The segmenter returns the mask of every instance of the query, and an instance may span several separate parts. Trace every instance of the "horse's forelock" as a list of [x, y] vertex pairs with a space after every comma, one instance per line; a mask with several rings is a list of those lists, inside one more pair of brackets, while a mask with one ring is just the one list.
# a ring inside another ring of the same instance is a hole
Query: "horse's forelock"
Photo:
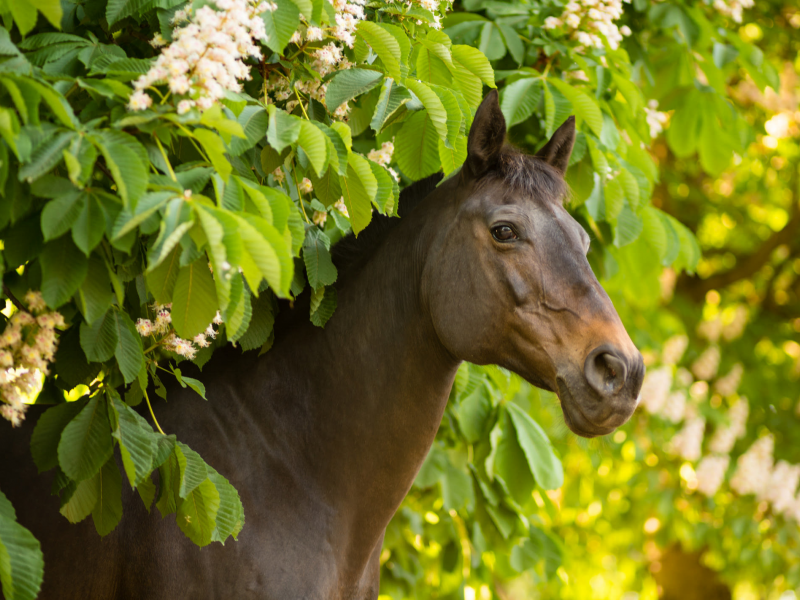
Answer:
[[548, 202], [561, 205], [566, 202], [569, 196], [569, 188], [560, 171], [543, 160], [537, 157], [525, 154], [515, 149], [509, 147], [502, 154], [496, 164], [495, 168], [485, 174], [478, 183], [480, 187], [490, 182], [499, 182], [514, 191], [539, 198], [545, 198]]

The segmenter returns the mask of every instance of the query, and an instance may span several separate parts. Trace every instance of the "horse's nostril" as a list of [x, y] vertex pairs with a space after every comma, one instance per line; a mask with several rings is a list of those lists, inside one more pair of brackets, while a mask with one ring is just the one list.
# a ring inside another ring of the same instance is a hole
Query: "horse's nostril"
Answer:
[[609, 346], [602, 346], [592, 351], [587, 358], [584, 367], [584, 373], [589, 384], [604, 397], [615, 394], [624, 386], [627, 378], [627, 364], [616, 350]]

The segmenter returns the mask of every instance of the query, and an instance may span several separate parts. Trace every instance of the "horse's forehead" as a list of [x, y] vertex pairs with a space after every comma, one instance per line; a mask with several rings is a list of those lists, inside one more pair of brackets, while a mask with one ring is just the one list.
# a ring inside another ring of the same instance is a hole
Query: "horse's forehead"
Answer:
[[470, 197], [467, 203], [470, 212], [481, 212], [485, 213], [501, 207], [513, 207], [516, 212], [543, 219], [557, 219], [567, 214], [560, 203], [549, 197], [547, 192], [533, 193], [510, 186], [499, 180], [495, 180], [479, 188], [477, 192]]

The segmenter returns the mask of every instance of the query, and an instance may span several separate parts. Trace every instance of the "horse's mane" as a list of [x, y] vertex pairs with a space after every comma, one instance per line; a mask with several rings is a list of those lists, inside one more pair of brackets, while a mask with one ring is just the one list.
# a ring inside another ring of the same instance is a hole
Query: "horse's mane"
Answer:
[[364, 265], [372, 256], [391, 230], [399, 224], [402, 218], [408, 216], [420, 202], [426, 198], [436, 187], [443, 177], [443, 173], [437, 173], [414, 183], [401, 190], [398, 207], [398, 214], [400, 218], [374, 213], [370, 224], [361, 232], [357, 238], [351, 233], [345, 237], [333, 247], [332, 258], [340, 274], [353, 271]]
[[[333, 260], [340, 274], [351, 272], [360, 268], [370, 259], [391, 230], [399, 224], [402, 217], [408, 216], [437, 186], [443, 177], [442, 173], [436, 173], [405, 188], [400, 195], [398, 209], [399, 218], [374, 213], [371, 223], [356, 238], [352, 233], [345, 237], [334, 246], [332, 253]], [[550, 202], [561, 204], [568, 195], [568, 187], [561, 173], [542, 159], [524, 153], [510, 145], [506, 145], [494, 168], [482, 176], [477, 185], [481, 186], [493, 181], [502, 181], [511, 189], [527, 194], [546, 198]]]

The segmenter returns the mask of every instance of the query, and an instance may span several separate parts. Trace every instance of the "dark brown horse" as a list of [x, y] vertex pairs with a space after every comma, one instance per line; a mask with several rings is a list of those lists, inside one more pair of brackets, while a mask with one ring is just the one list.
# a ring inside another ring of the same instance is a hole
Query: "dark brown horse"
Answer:
[[27, 447], [31, 426], [1, 436], [0, 487], [16, 507], [19, 519], [41, 541], [46, 562], [42, 599], [152, 599], [201, 598], [294, 600], [373, 599], [378, 595], [380, 551], [385, 528], [411, 485], [435, 437], [459, 363], [498, 364], [559, 395], [568, 427], [586, 437], [610, 433], [633, 413], [643, 376], [643, 362], [585, 258], [590, 238], [561, 205], [567, 189], [563, 177], [574, 140], [574, 120], [568, 120], [535, 158], [504, 147], [506, 125], [493, 91], [479, 108], [469, 135], [467, 163], [458, 174], [436, 187], [439, 176], [414, 185], [402, 195], [402, 219], [379, 218], [356, 240], [344, 240], [335, 254], [340, 270], [337, 311], [324, 330], [310, 324], [302, 300], [277, 323], [275, 345], [265, 356], [225, 349], [203, 372], [209, 403], [176, 387], [157, 409], [161, 425], [197, 451], [240, 491], [247, 521], [238, 541], [198, 549], [173, 525], [146, 511], [130, 490], [123, 492], [124, 518], [113, 533], [101, 540], [90, 521], [71, 526], [58, 512], [58, 500], [49, 495], [49, 480], [37, 475]]

